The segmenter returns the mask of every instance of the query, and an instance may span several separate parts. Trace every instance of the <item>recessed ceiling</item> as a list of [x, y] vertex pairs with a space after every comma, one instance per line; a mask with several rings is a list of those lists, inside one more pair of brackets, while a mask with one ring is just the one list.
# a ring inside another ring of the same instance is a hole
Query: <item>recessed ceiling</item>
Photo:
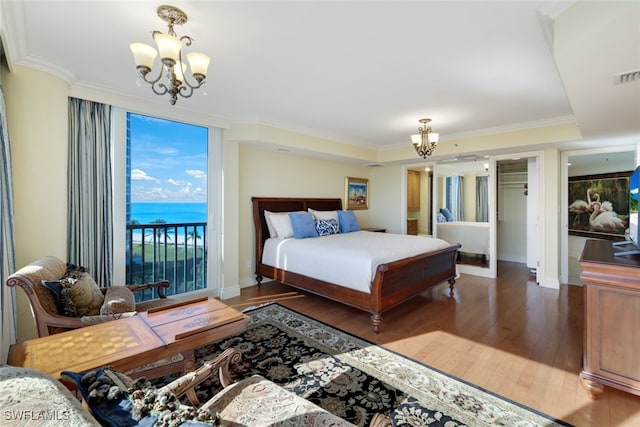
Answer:
[[[156, 1], [2, 1], [2, 36], [10, 66], [21, 65], [48, 71], [66, 79], [71, 86], [104, 92], [146, 103], [201, 112], [235, 123], [261, 123], [347, 143], [383, 149], [409, 144], [409, 134], [416, 133], [419, 118], [429, 117], [442, 142], [464, 135], [576, 121], [574, 110], [584, 110], [585, 121], [595, 113], [583, 104], [599, 105], [599, 112], [625, 108], [632, 115], [634, 106], [616, 105], [616, 98], [607, 97], [603, 105], [587, 89], [575, 95], [580, 104], [575, 104], [568, 96], [554, 54], [553, 19], [574, 2], [529, 1], [525, 2], [444, 1], [406, 2], [355, 1], [351, 2], [234, 2], [176, 1], [170, 3], [186, 11], [190, 21], [176, 28], [177, 34], [193, 36], [192, 50], [208, 54], [212, 59], [207, 80], [207, 97], [198, 92], [190, 99], [179, 99], [177, 107], [169, 106], [167, 97], [155, 96], [147, 85], [137, 87], [135, 66], [128, 45], [133, 42], [153, 43], [151, 30], [166, 31], [166, 24], [156, 16]], [[575, 51], [588, 53], [587, 59], [566, 53], [563, 66], [576, 73], [583, 88], [588, 88], [590, 79], [609, 76], [630, 61], [640, 65], [640, 50], [615, 45], [617, 49], [598, 49], [596, 56], [588, 43], [575, 45]], [[631, 34], [631, 48], [638, 46], [640, 29], [629, 29], [629, 18], [617, 29], [613, 17], [606, 26], [608, 43]], [[615, 120], [616, 129], [608, 129], [605, 119], [598, 122], [598, 133], [640, 133], [640, 124], [625, 116], [626, 123]], [[600, 35], [578, 26], [578, 31], [588, 33], [587, 41]], [[640, 81], [623, 86], [633, 92], [640, 88]], [[604, 76], [591, 76], [590, 68], [609, 73]]]

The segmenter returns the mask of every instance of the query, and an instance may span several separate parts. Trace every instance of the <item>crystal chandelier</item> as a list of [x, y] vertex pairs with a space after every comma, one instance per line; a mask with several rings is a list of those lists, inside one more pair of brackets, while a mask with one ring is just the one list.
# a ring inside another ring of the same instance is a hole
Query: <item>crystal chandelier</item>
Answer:
[[419, 134], [411, 135], [411, 140], [418, 155], [425, 159], [432, 154], [438, 144], [439, 134], [432, 132], [431, 126], [426, 126], [432, 119], [426, 118], [418, 121], [424, 125], [418, 128]]
[[[182, 58], [182, 48], [191, 46], [192, 38], [187, 35], [178, 37], [174, 31], [174, 25], [181, 25], [187, 22], [187, 15], [181, 10], [173, 6], [163, 5], [157, 8], [157, 15], [168, 24], [167, 34], [157, 31], [153, 31], [152, 35], [157, 45], [157, 50], [153, 47], [143, 43], [133, 43], [129, 46], [133, 54], [138, 72], [138, 83], [140, 87], [142, 80], [150, 84], [153, 92], [159, 95], [169, 94], [169, 101], [171, 105], [175, 105], [178, 95], [187, 98], [191, 97], [194, 90], [206, 85], [205, 80], [210, 58], [202, 53], [192, 52], [186, 55], [189, 62], [192, 77], [195, 82], [190, 83], [187, 77], [187, 67]], [[151, 71], [159, 51], [161, 63], [157, 77], [153, 78], [147, 77]]]

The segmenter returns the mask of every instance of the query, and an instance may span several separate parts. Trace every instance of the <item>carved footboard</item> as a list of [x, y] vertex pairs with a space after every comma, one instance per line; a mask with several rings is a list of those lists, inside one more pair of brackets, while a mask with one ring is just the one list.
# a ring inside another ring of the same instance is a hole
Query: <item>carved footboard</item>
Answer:
[[456, 244], [439, 251], [424, 254], [390, 263], [379, 265], [372, 285], [371, 300], [372, 323], [374, 331], [378, 332], [381, 319], [381, 313], [402, 303], [443, 282], [448, 281], [451, 291], [455, 283], [456, 271], [455, 261], [460, 245]]

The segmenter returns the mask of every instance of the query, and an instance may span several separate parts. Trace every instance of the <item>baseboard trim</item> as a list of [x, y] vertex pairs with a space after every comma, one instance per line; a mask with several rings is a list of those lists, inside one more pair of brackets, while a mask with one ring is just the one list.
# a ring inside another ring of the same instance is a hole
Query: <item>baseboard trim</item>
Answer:
[[237, 286], [232, 286], [226, 287], [226, 286], [220, 290], [220, 297], [222, 300], [234, 297], [240, 296], [240, 289], [241, 289], [239, 285], [235, 285]]

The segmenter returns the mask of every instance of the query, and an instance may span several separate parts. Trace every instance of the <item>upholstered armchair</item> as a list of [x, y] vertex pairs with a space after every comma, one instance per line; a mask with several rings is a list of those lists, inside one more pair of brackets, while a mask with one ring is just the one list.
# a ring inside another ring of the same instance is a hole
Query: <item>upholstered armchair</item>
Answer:
[[[47, 256], [19, 269], [7, 279], [7, 286], [22, 288], [29, 300], [39, 338], [45, 336], [102, 322], [130, 316], [157, 306], [169, 304], [174, 301], [164, 295], [164, 289], [171, 285], [167, 280], [141, 285], [98, 287], [88, 273], [79, 268], [72, 272], [67, 263], [53, 256]], [[159, 298], [154, 300], [136, 303], [133, 292], [156, 288]]]

